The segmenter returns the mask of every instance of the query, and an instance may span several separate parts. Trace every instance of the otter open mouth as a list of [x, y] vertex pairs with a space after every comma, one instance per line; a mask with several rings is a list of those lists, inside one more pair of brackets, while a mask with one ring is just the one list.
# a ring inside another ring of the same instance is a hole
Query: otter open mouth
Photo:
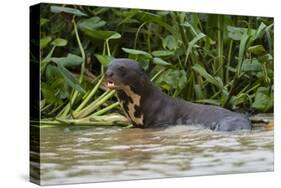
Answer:
[[110, 89], [115, 89], [116, 87], [113, 81], [109, 80], [107, 82], [107, 87]]

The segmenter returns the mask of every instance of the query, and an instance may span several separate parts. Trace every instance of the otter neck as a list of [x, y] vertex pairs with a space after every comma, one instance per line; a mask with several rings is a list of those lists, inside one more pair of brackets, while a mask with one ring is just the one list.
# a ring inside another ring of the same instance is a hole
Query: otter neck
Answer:
[[119, 90], [117, 90], [117, 95], [121, 105], [128, 119], [130, 119], [133, 125], [137, 127], [144, 127], [144, 115], [143, 106], [149, 97], [153, 92], [153, 85], [149, 80], [149, 83], [145, 85], [145, 87], [142, 86], [144, 85], [139, 84], [138, 87], [131, 86], [127, 85], [125, 85]]

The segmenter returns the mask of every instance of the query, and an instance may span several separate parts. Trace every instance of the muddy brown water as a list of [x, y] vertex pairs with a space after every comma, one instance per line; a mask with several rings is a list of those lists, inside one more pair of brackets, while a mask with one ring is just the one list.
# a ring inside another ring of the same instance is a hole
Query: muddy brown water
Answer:
[[[40, 167], [41, 175], [41, 183], [45, 185], [93, 182], [136, 179], [157, 178], [221, 174], [272, 171], [273, 167], [274, 138], [272, 129], [258, 128], [251, 131], [246, 131], [227, 133], [209, 131], [187, 126], [175, 126], [164, 129], [145, 129], [113, 127], [91, 127], [51, 128], [41, 129], [41, 140], [40, 151], [41, 163]], [[38, 163], [33, 161], [32, 166], [38, 166]], [[37, 154], [35, 152], [31, 152], [31, 158]]]

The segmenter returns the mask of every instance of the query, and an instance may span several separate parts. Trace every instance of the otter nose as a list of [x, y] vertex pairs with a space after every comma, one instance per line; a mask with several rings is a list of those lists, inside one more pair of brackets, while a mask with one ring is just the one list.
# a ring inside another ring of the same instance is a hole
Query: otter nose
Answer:
[[111, 71], [107, 70], [105, 74], [107, 78], [108, 77], [111, 77], [115, 74]]

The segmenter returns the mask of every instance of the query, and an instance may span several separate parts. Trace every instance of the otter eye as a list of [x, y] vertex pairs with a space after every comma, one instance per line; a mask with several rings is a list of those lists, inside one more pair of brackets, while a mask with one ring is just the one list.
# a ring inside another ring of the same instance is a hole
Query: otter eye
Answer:
[[126, 72], [126, 68], [122, 66], [121, 66], [117, 68], [119, 69], [117, 70], [122, 74], [120, 75], [124, 75]]

